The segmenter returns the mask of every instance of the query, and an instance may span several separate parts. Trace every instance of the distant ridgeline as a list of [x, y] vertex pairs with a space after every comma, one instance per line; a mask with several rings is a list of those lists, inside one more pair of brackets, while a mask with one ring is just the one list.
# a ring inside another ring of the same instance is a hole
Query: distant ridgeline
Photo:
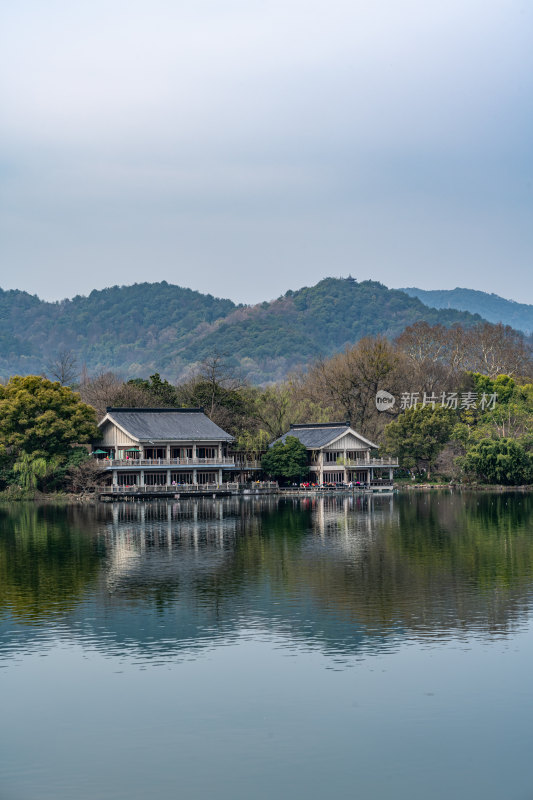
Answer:
[[398, 290], [391, 290], [377, 282], [327, 278], [316, 285], [289, 292], [276, 300], [252, 306], [245, 306], [163, 282], [111, 288], [55, 303], [49, 303], [21, 291], [0, 291], [0, 376], [45, 372], [61, 351], [71, 350], [91, 374], [112, 369], [123, 377], [146, 376], [156, 370], [173, 382], [184, 374], [189, 366], [217, 352], [226, 356], [254, 383], [282, 379], [291, 369], [306, 364], [320, 356], [329, 356], [367, 335], [397, 336], [406, 326], [420, 320], [433, 324], [439, 322], [447, 326], [457, 323], [469, 326], [481, 320], [466, 311], [430, 309], [418, 299]]
[[481, 315], [484, 319], [492, 323], [502, 322], [529, 335], [533, 333], [533, 305], [524, 304], [505, 299], [497, 295], [475, 290], [460, 288], [456, 288], [452, 290], [423, 290], [415, 288], [405, 288], [401, 290], [413, 297], [417, 297], [426, 305], [441, 309], [457, 309]]

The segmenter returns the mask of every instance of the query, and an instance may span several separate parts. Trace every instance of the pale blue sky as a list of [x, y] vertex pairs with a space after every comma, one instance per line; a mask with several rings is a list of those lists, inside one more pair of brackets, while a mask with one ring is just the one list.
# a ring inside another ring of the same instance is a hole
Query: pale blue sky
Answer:
[[429, 3], [418, 0], [273, 0], [269, 1], [98, 0], [76, 3], [65, 0], [21, 0], [4, 6], [0, 27], [0, 192], [0, 287], [25, 289], [51, 300], [118, 283], [164, 280], [244, 302], [264, 300], [330, 275], [377, 279], [390, 286], [434, 288], [472, 287], [533, 304], [533, 6], [523, 0], [451, 0]]

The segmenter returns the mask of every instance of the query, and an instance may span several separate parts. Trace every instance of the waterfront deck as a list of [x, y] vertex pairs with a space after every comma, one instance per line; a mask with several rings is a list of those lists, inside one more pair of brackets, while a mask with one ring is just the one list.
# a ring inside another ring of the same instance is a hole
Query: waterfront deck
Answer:
[[330, 494], [354, 494], [392, 492], [394, 488], [393, 483], [386, 481], [371, 481], [368, 485], [335, 487], [322, 486], [298, 487], [281, 487], [275, 482], [266, 482], [247, 484], [235, 483], [213, 484], [186, 484], [171, 486], [167, 485], [153, 486], [111, 486], [98, 490], [98, 498], [105, 501], [130, 500], [173, 499], [183, 499], [197, 497], [204, 497], [221, 498], [231, 496], [242, 496], [272, 494], [302, 496]]
[[263, 482], [255, 484], [226, 483], [220, 484], [194, 484], [139, 486], [109, 486], [98, 491], [98, 497], [102, 500], [137, 500], [160, 499], [181, 499], [191, 497], [212, 497], [216, 498], [239, 495], [262, 494], [270, 494], [279, 492], [278, 484], [274, 482]]

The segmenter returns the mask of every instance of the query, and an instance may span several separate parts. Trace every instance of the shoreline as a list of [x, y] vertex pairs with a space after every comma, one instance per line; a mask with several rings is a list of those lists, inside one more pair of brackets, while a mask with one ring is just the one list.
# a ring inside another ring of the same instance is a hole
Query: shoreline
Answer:
[[[341, 489], [328, 491], [319, 490], [283, 489], [269, 492], [269, 496], [293, 497], [348, 496], [381, 496], [400, 493], [439, 491], [446, 490], [450, 491], [496, 493], [500, 494], [508, 492], [527, 493], [533, 492], [533, 485], [512, 486], [479, 484], [406, 484], [394, 485], [390, 491], [369, 492], [346, 490]], [[103, 499], [93, 493], [60, 493], [54, 494], [36, 493], [32, 496], [14, 495], [8, 492], [0, 492], [0, 505], [24, 502], [45, 505], [96, 505], [110, 503], [109, 499]], [[183, 493], [180, 498], [161, 497], [152, 499], [171, 501], [193, 499], [200, 496], [192, 493], [187, 495]], [[264, 493], [250, 491], [236, 496], [245, 497], [254, 497], [265, 496]], [[131, 502], [131, 498], [117, 496], [112, 502]], [[145, 503], [150, 498], [144, 498]]]

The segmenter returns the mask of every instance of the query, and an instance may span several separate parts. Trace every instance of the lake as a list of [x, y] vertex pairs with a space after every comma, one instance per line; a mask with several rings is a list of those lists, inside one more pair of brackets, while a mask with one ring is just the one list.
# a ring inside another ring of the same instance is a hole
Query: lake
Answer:
[[432, 493], [357, 497], [211, 499], [60, 507], [23, 504], [0, 507], [0, 797], [4, 800], [117, 800], [215, 798], [225, 800], [344, 798], [411, 800], [466, 798], [525, 800], [533, 797], [532, 733], [533, 705], [533, 497], [523, 493]]

